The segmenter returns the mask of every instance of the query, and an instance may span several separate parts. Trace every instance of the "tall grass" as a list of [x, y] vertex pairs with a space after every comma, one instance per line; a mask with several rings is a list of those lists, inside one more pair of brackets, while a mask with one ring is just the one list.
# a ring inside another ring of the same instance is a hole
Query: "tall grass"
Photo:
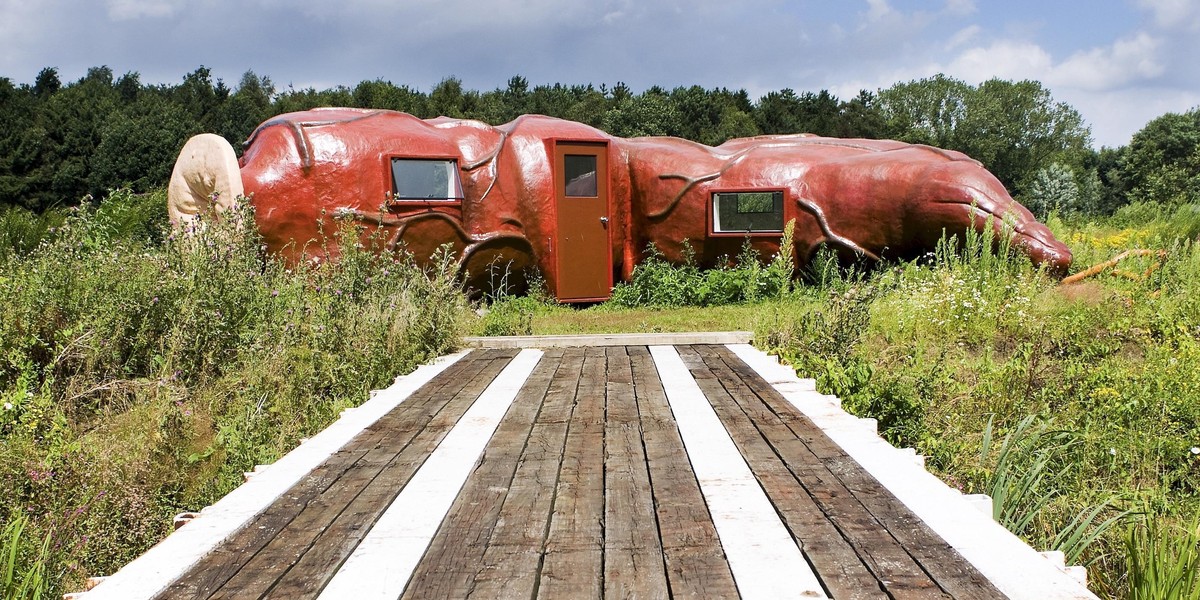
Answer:
[[[1196, 247], [1196, 206], [1166, 211], [1133, 206], [1108, 223], [1051, 222], [1060, 238], [1069, 240], [1080, 269], [1134, 246], [1168, 251], [1156, 269], [1152, 258], [1135, 260], [1121, 272], [1062, 287], [986, 233], [943, 242], [928, 260], [882, 267], [862, 276], [815, 266], [812, 286], [771, 308], [757, 342], [777, 350], [805, 376], [816, 378], [820, 390], [840, 395], [847, 410], [879, 419], [882, 434], [895, 444], [914, 447], [947, 482], [967, 492], [992, 494], [997, 518], [1040, 549], [1061, 549], [1076, 563], [1090, 565], [1093, 589], [1105, 597], [1133, 597], [1127, 538], [1136, 527], [1130, 516], [1143, 500], [1158, 506], [1159, 535], [1177, 539], [1200, 510], [1200, 347], [1200, 254]], [[1141, 541], [1143, 557], [1168, 551]]]
[[37, 600], [47, 596], [51, 583], [46, 573], [47, 557], [49, 553], [51, 539], [49, 535], [39, 544], [34, 544], [32, 557], [21, 554], [29, 551], [25, 529], [29, 521], [22, 514], [10, 519], [0, 532], [0, 598], [7, 600]]
[[[986, 489], [993, 502], [993, 518], [1014, 533], [1023, 534], [1038, 515], [1054, 497], [1054, 493], [1046, 489], [1049, 481], [1057, 479], [1061, 472], [1055, 472], [1054, 462], [1073, 444], [1067, 432], [1049, 430], [1045, 423], [1037, 423], [1037, 415], [1030, 415], [1021, 420], [1005, 437], [998, 450]], [[992, 453], [993, 427], [990, 419], [982, 434], [980, 447], [981, 461], [987, 461]]]
[[1145, 518], [1129, 528], [1126, 538], [1126, 562], [1130, 600], [1200, 600], [1200, 521], [1194, 520], [1183, 526], [1165, 523], [1158, 516], [1148, 513]]
[[0, 207], [0, 264], [12, 257], [24, 256], [31, 252], [61, 224], [65, 217], [64, 210], [51, 210], [39, 215], [21, 207], [11, 207]]
[[[20, 573], [39, 565], [49, 582], [47, 594], [77, 589], [86, 576], [110, 573], [168, 533], [172, 513], [203, 508], [241, 482], [241, 472], [274, 460], [396, 376], [458, 344], [467, 309], [452, 257], [444, 251], [427, 273], [406, 256], [373, 252], [376, 241], [347, 222], [329, 233], [328, 244], [340, 244], [341, 260], [334, 264], [282, 264], [267, 255], [253, 225], [252, 207], [242, 206], [192, 236], [172, 235], [166, 227], [162, 195], [137, 196], [121, 192], [72, 213], [34, 248], [0, 261], [0, 398], [0, 526], [26, 519], [16, 545]], [[42, 560], [34, 547], [52, 532], [55, 539]]]

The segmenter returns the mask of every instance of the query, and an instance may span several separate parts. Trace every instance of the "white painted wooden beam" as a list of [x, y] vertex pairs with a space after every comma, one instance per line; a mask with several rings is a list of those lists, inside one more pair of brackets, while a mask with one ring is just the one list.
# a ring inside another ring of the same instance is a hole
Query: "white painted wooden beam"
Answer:
[[672, 346], [651, 346], [651, 351], [670, 406], [729, 564], [740, 595], [745, 599], [827, 598], [823, 588], [709, 402]]
[[1061, 571], [1024, 542], [983, 513], [959, 492], [914, 463], [909, 455], [895, 448], [861, 424], [862, 420], [844, 412], [835, 398], [812, 391], [799, 380], [791, 367], [784, 366], [754, 347], [743, 344], [731, 344], [727, 347], [776, 388], [791, 404], [808, 417], [848, 454], [1004, 593], [1015, 600], [1096, 599], [1095, 595], [1074, 578]]
[[394, 599], [400, 597], [419, 562], [500, 422], [543, 354], [540, 350], [525, 349], [521, 351], [481, 395], [446, 436], [376, 523], [322, 592], [320, 599]]
[[86, 600], [133, 600], [152, 597], [165, 589], [228, 537], [269, 506], [280, 496], [364, 429], [392, 410], [419, 388], [466, 355], [466, 351], [437, 359], [398, 379], [394, 385], [377, 393], [357, 409], [346, 411], [334, 424], [305, 442], [266, 469], [259, 470], [254, 477], [205, 510], [158, 544], [86, 593]]

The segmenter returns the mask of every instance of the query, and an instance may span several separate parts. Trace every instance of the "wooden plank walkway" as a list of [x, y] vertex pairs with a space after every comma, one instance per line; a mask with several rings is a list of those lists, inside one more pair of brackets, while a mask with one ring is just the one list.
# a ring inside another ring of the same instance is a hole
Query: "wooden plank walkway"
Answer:
[[[965, 598], [1046, 597], [1047, 588], [1064, 598], [1092, 597], [1069, 578], [1029, 586], [1028, 595], [1008, 579], [996, 583], [982, 572], [1009, 568], [972, 564], [773, 385], [728, 345], [674, 345], [472, 350], [443, 367], [391, 408], [306, 472], [273, 483], [281, 493], [226, 534], [212, 535], [211, 547], [180, 558], [179, 573], [170, 572], [172, 537], [203, 534], [205, 514], [146, 555], [80, 598], [528, 598]], [[1035, 580], [1052, 569], [1027, 573]]]

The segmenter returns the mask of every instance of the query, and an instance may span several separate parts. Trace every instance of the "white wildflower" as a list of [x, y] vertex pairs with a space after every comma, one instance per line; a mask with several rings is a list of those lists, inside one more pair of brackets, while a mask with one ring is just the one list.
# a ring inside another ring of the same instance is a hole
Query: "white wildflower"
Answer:
[[1196, 455], [1200, 455], [1200, 447], [1193, 446], [1190, 449], [1191, 454]]
[[[4, 409], [7, 410], [11, 410], [15, 407], [14, 406], [11, 402], [6, 402], [4, 405]], [[1192, 449], [1195, 450], [1197, 449]]]

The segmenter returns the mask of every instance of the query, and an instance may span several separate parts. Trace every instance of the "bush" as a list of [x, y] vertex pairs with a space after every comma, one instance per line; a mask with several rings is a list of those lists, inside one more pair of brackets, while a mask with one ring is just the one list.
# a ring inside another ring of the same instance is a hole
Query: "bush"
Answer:
[[39, 215], [21, 207], [0, 208], [0, 264], [12, 257], [17, 258], [26, 256], [45, 240], [49, 239], [56, 228], [60, 226], [65, 218], [64, 212], [52, 209]]
[[[374, 240], [348, 223], [331, 233], [330, 244], [340, 244], [341, 260], [335, 263], [286, 265], [264, 254], [250, 207], [243, 205], [190, 235], [168, 234], [161, 193], [140, 196], [118, 190], [99, 203], [72, 212], [56, 232], [27, 253], [0, 263], [0, 293], [8, 300], [0, 306], [0, 494], [7, 508], [27, 518], [22, 540], [56, 539], [45, 559], [30, 559], [48, 575], [47, 594], [80, 589], [83, 577], [115, 571], [169, 532], [171, 514], [206, 506], [241, 482], [241, 473], [271, 461], [328, 425], [342, 409], [362, 403], [368, 394], [418, 364], [449, 351], [458, 343], [468, 309], [453, 258], [444, 251], [426, 273], [405, 255], [373, 253]], [[31, 542], [21, 542], [21, 556], [32, 557]], [[16, 522], [0, 514], [0, 527]]]
[[629, 307], [643, 306], [654, 307], [707, 306], [751, 302], [784, 296], [790, 289], [795, 270], [793, 255], [794, 220], [785, 226], [780, 245], [782, 250], [764, 266], [758, 253], [752, 249], [748, 238], [733, 266], [723, 266], [703, 272], [697, 265], [693, 248], [687, 240], [683, 240], [684, 262], [677, 265], [669, 263], [652, 243], [647, 247], [645, 260], [635, 267], [630, 281], [614, 287], [609, 303], [616, 306]]

